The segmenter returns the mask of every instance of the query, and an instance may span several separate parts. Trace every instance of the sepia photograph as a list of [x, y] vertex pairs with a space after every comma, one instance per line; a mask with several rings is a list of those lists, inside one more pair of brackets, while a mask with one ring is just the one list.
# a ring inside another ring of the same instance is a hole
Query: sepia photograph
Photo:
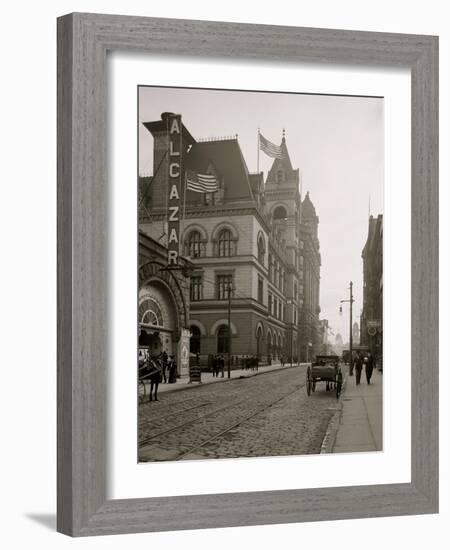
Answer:
[[331, 453], [374, 452], [383, 450], [383, 202], [384, 171], [384, 97], [337, 95], [164, 87], [142, 85], [138, 87], [138, 241], [137, 352], [138, 462], [261, 457]]

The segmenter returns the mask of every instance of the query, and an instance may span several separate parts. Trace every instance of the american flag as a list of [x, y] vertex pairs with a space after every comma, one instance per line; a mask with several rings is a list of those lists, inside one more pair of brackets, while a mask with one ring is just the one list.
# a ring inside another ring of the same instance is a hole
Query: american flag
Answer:
[[202, 174], [196, 173], [191, 170], [186, 170], [186, 177], [187, 189], [195, 192], [204, 193], [209, 193], [216, 192], [219, 188], [217, 179], [214, 175], [206, 174]]
[[259, 137], [260, 149], [266, 154], [270, 157], [282, 159], [284, 156], [281, 146], [278, 146], [267, 140], [260, 132]]

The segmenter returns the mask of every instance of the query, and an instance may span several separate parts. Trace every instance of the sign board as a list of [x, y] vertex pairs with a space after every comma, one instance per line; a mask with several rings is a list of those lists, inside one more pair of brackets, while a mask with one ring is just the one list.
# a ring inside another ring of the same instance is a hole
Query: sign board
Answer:
[[195, 364], [191, 365], [190, 364], [189, 373], [189, 383], [196, 382], [201, 383], [201, 369], [199, 365]]
[[180, 372], [181, 376], [188, 374], [189, 370], [189, 359], [190, 337], [190, 329], [182, 329], [181, 333], [179, 358]]
[[182, 171], [181, 162], [182, 140], [182, 128], [181, 115], [173, 115], [171, 114], [168, 121], [169, 125], [169, 148], [168, 179], [169, 190], [168, 199], [168, 268], [178, 268], [179, 260], [180, 220], [181, 211], [180, 213], [181, 198], [184, 191], [182, 184]]
[[373, 328], [378, 329], [376, 328], [381, 328], [381, 320], [377, 319], [369, 319], [371, 320], [367, 320], [366, 323], [367, 328]]

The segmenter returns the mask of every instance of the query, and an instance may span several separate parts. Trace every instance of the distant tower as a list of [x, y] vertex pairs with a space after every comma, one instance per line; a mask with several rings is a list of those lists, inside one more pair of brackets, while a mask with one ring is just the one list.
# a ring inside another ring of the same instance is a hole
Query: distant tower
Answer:
[[341, 346], [343, 345], [343, 339], [340, 333], [338, 333], [337, 335], [336, 333], [335, 341], [336, 345]]
[[354, 322], [352, 330], [353, 336], [353, 344], [359, 345], [360, 341], [359, 328], [359, 326], [357, 322]]

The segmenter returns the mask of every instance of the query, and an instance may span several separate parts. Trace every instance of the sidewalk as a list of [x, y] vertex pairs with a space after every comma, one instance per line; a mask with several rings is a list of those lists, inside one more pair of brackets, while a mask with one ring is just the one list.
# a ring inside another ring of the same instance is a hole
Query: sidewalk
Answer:
[[[231, 370], [231, 375], [229, 379], [227, 376], [227, 369], [225, 365], [224, 377], [222, 378], [220, 373], [218, 378], [212, 376], [212, 372], [202, 372], [201, 377], [202, 383], [194, 382], [189, 385], [189, 377], [185, 376], [178, 378], [176, 383], [170, 384], [159, 383], [158, 394], [163, 393], [198, 387], [207, 384], [225, 382], [232, 379], [246, 378], [259, 375], [264, 373], [278, 370], [291, 368], [290, 363], [285, 363], [284, 368], [278, 361], [269, 366], [260, 366], [258, 371], [249, 369], [247, 370], [241, 369]], [[297, 366], [295, 363], [292, 368]], [[297, 365], [302, 366], [303, 364]]]
[[354, 377], [347, 376], [345, 388], [341, 397], [342, 403], [342, 408], [339, 422], [336, 427], [330, 452], [335, 453], [378, 451], [382, 450], [383, 437], [382, 430], [382, 402], [383, 374], [374, 368], [370, 386], [366, 382], [364, 369], [363, 369], [360, 386], [356, 386]]

